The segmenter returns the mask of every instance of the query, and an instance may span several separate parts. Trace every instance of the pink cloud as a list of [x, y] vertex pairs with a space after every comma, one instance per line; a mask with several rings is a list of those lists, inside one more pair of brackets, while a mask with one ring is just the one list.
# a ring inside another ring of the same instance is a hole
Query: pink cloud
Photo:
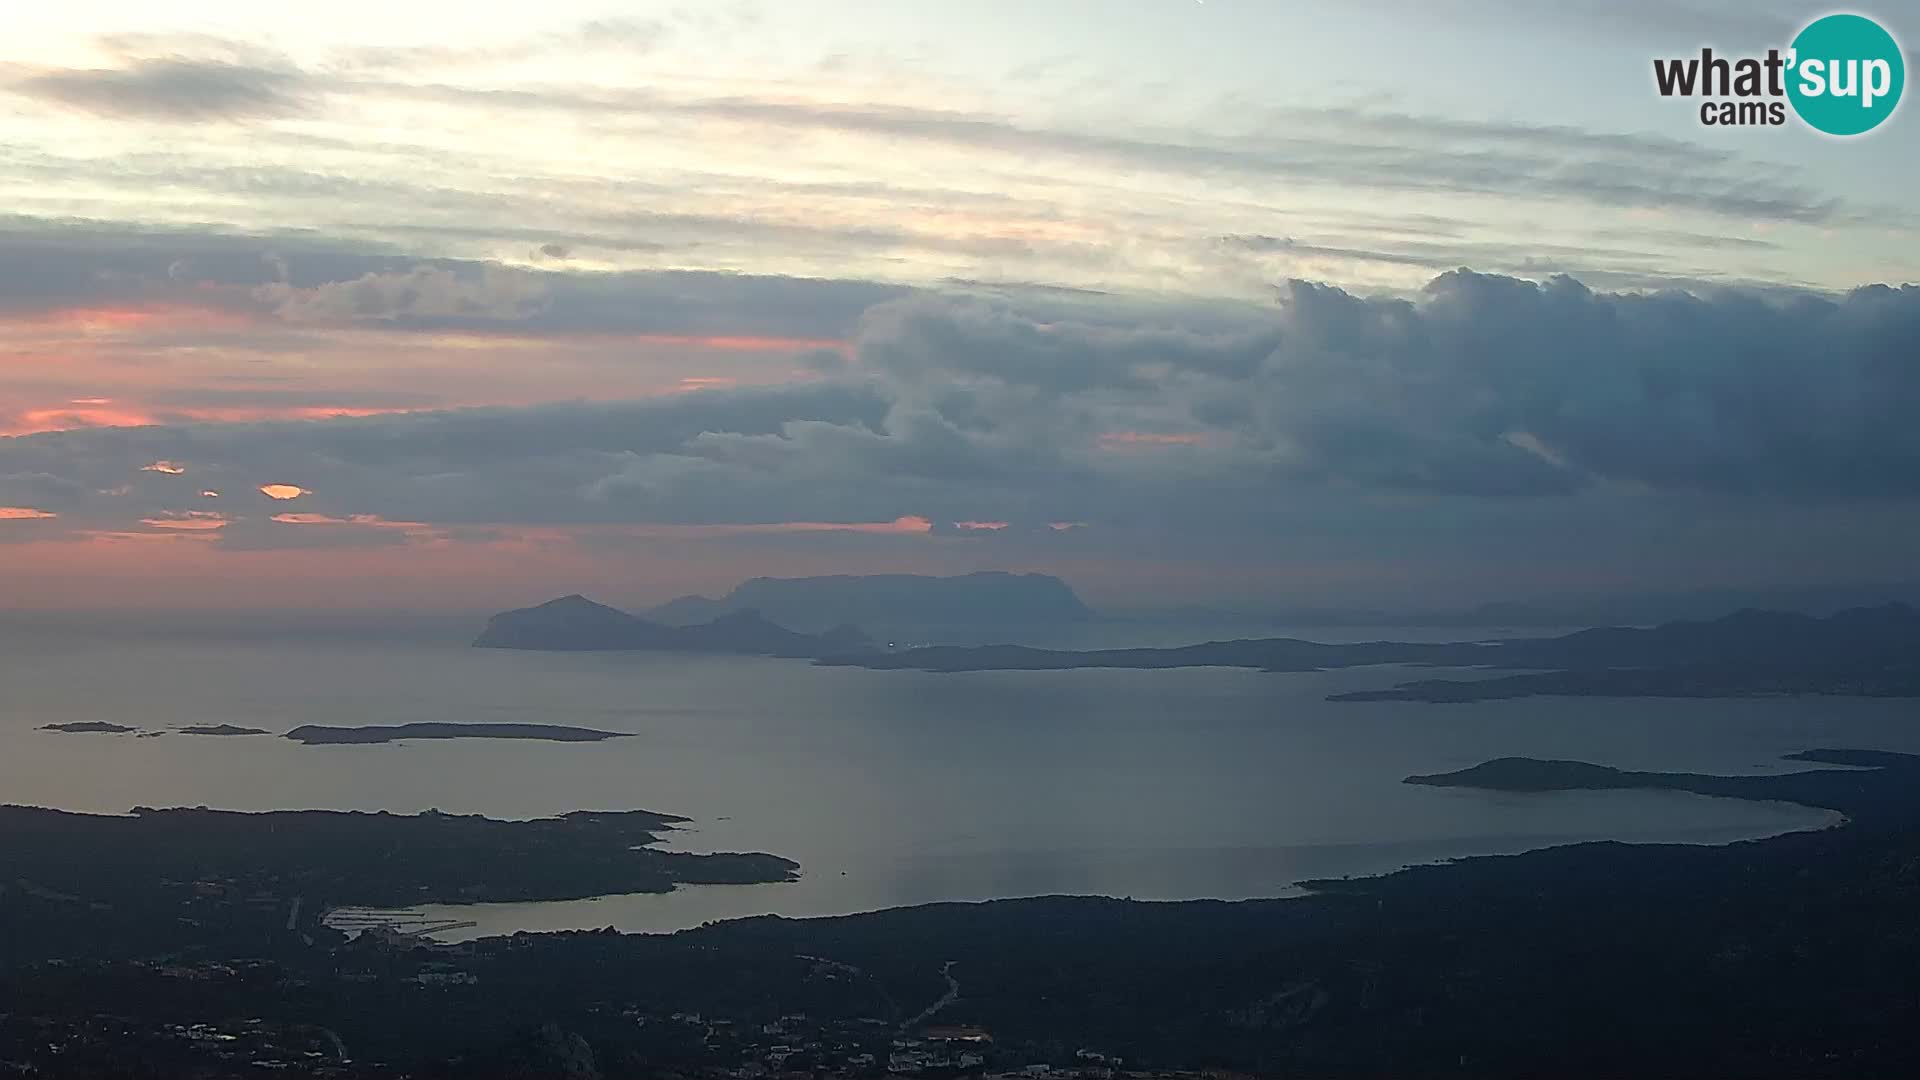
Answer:
[[1207, 440], [1203, 433], [1163, 433], [1128, 431], [1102, 433], [1098, 438], [1101, 445], [1111, 448], [1192, 445], [1199, 445]]
[[230, 521], [224, 514], [208, 511], [177, 511], [143, 518], [141, 523], [149, 528], [184, 531], [210, 531], [224, 528]]
[[851, 533], [877, 535], [924, 535], [932, 532], [933, 524], [930, 519], [917, 515], [904, 515], [888, 522], [814, 522], [804, 521], [749, 523], [671, 524], [623, 526], [616, 531], [629, 536], [690, 539], [762, 534]]
[[309, 406], [282, 408], [260, 407], [172, 407], [162, 408], [114, 403], [112, 399], [77, 399], [61, 406], [24, 409], [15, 414], [12, 422], [0, 427], [0, 436], [25, 435], [98, 427], [134, 427], [183, 422], [255, 422], [273, 420], [313, 420], [393, 414], [413, 411], [407, 408], [380, 408], [333, 406]]
[[428, 525], [418, 522], [396, 521], [369, 514], [359, 514], [336, 516], [317, 513], [281, 513], [273, 516], [270, 520], [283, 524], [326, 526], [333, 525], [345, 525], [384, 528], [417, 529], [422, 530], [431, 529]]

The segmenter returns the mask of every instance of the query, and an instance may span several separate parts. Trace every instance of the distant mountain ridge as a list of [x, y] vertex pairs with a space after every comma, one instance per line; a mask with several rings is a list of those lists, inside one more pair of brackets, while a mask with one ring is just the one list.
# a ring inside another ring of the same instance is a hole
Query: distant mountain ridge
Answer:
[[1555, 638], [1509, 640], [1501, 643], [1503, 666], [1567, 668], [1663, 668], [1726, 663], [1776, 664], [1799, 668], [1874, 665], [1920, 662], [1920, 610], [1901, 602], [1842, 610], [1824, 617], [1799, 613], [1746, 609], [1713, 620], [1668, 622], [1651, 628], [1594, 628]]
[[946, 577], [900, 574], [827, 576], [796, 578], [757, 577], [744, 582], [722, 597], [684, 596], [647, 611], [645, 616], [659, 623], [685, 626], [744, 611], [756, 611], [778, 625], [808, 632], [849, 624], [866, 627], [929, 626], [1032, 626], [1082, 622], [1096, 617], [1064, 580], [1048, 575], [985, 571]]
[[697, 625], [671, 626], [649, 621], [574, 594], [531, 607], [496, 614], [473, 643], [474, 647], [547, 651], [675, 651], [818, 658], [869, 648], [870, 640], [857, 628], [843, 625], [816, 635], [787, 629], [752, 611], [731, 612]]

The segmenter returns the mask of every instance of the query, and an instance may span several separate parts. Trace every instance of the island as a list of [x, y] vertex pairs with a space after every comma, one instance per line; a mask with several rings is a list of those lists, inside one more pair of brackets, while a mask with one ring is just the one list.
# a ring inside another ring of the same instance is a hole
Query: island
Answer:
[[40, 726], [39, 730], [66, 733], [85, 733], [118, 734], [136, 732], [138, 728], [102, 721], [80, 721], [76, 722], [51, 723]]
[[1747, 610], [1704, 622], [1673, 622], [1654, 627], [1595, 628], [1555, 637], [1433, 643], [1384, 641], [1337, 644], [1287, 638], [1215, 641], [1179, 647], [1094, 650], [1050, 650], [1011, 645], [926, 647], [891, 651], [866, 651], [819, 658], [816, 664], [939, 672], [1097, 668], [1154, 669], [1206, 666], [1244, 668], [1270, 672], [1305, 672], [1383, 664], [1511, 670], [1517, 673], [1476, 680], [1415, 680], [1389, 688], [1331, 694], [1331, 701], [1460, 702], [1539, 695], [1724, 697], [1799, 694], [1920, 697], [1920, 610], [1900, 603], [1841, 611], [1826, 617]]
[[287, 732], [284, 737], [308, 745], [351, 744], [375, 744], [414, 739], [508, 739], [568, 742], [593, 742], [629, 736], [631, 734], [568, 726], [520, 723], [469, 723], [423, 722], [397, 725], [342, 726], [304, 725]]
[[775, 624], [754, 611], [729, 612], [697, 625], [675, 626], [652, 622], [574, 594], [531, 607], [494, 615], [472, 645], [483, 648], [553, 651], [676, 651], [800, 658], [827, 657], [870, 649], [871, 641], [855, 627], [841, 626], [816, 634], [799, 633]]
[[245, 727], [222, 723], [217, 725], [190, 725], [178, 729], [181, 734], [212, 736], [243, 736], [269, 734], [263, 729]]

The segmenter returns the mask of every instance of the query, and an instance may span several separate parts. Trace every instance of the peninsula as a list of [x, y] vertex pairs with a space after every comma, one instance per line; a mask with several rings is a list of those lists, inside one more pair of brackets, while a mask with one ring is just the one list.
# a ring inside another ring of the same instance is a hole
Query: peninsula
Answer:
[[335, 906], [391, 907], [418, 904], [575, 899], [617, 893], [667, 892], [681, 883], [748, 884], [792, 880], [799, 865], [771, 854], [697, 854], [659, 850], [651, 845], [689, 819], [650, 811], [579, 811], [548, 819], [515, 821], [429, 811], [413, 815], [309, 810], [249, 813], [216, 810], [135, 808], [128, 816], [83, 814], [30, 807], [0, 806], [0, 932], [9, 945], [1, 968], [36, 958], [73, 960], [125, 951], [148, 956], [186, 947], [250, 950], [283, 928], [312, 936], [324, 909]]
[[1854, 749], [1814, 749], [1786, 755], [1783, 760], [1847, 768], [1813, 769], [1776, 774], [1739, 776], [1631, 771], [1573, 761], [1513, 757], [1496, 759], [1456, 772], [1408, 776], [1403, 782], [1414, 785], [1519, 792], [1644, 789], [1681, 791], [1717, 797], [1787, 802], [1840, 812], [1877, 823], [1889, 820], [1905, 823], [1920, 819], [1915, 796], [1904, 787], [1920, 777], [1920, 759], [1901, 753]]

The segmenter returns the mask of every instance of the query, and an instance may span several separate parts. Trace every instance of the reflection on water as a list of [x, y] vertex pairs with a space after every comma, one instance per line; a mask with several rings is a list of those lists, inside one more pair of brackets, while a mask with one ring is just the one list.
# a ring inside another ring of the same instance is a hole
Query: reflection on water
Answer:
[[[1512, 754], [1589, 760], [1626, 768], [1734, 771], [1787, 768], [1778, 754], [1830, 744], [1920, 751], [1909, 702], [1860, 700], [1640, 701], [1542, 699], [1447, 706], [1400, 703], [1330, 704], [1325, 694], [1385, 684], [1408, 673], [1386, 668], [1288, 676], [1225, 669], [932, 674], [810, 667], [805, 662], [650, 654], [551, 655], [472, 650], [451, 642], [73, 640], [1, 650], [0, 789], [6, 801], [111, 813], [137, 805], [425, 810], [530, 818], [578, 809], [655, 809], [695, 819], [667, 842], [686, 850], [766, 850], [799, 860], [804, 879], [787, 885], [707, 888], [568, 904], [461, 909], [486, 929], [580, 925], [664, 930], [754, 912], [829, 914], [910, 903], [1052, 893], [1094, 893], [1142, 898], [1274, 896], [1299, 879], [1375, 872], [1414, 862], [1596, 838], [1713, 842], [1821, 824], [1817, 811], [1662, 793], [1495, 794], [1402, 785], [1398, 780]], [[276, 737], [81, 735], [37, 731], [42, 723], [108, 720], [152, 731], [223, 722], [280, 732], [305, 723], [534, 722], [623, 730], [636, 737], [596, 744], [460, 741], [304, 747]]]

